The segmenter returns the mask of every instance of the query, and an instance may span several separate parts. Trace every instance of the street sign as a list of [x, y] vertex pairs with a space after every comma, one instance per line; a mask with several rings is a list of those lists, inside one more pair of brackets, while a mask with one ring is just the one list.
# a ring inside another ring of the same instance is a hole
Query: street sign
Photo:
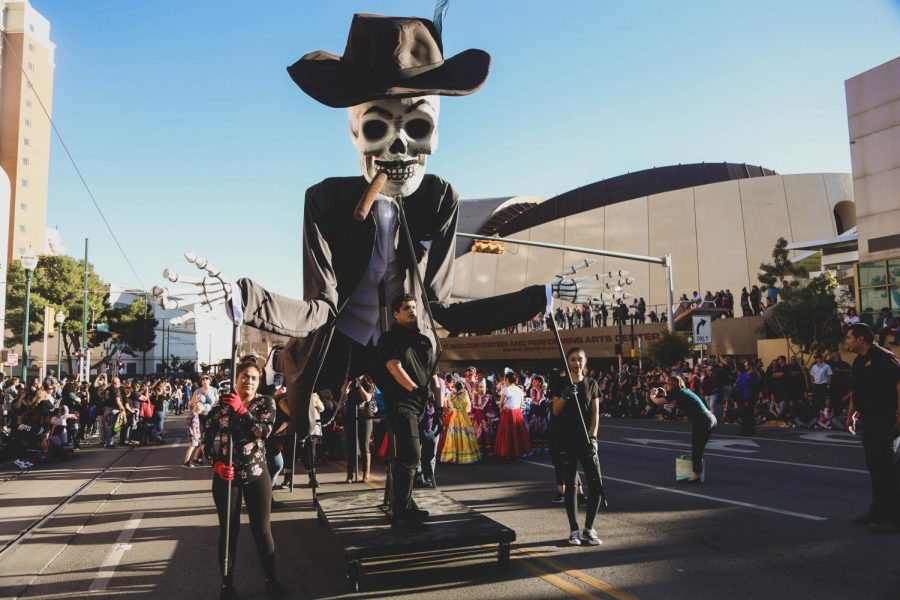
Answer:
[[711, 331], [711, 318], [704, 316], [695, 316], [693, 319], [693, 336], [695, 344], [710, 344], [712, 336]]
[[5, 365], [13, 367], [18, 365], [18, 354], [14, 353], [8, 353]]
[[109, 332], [109, 325], [106, 323], [98, 323], [96, 326], [96, 331], [101, 332]]

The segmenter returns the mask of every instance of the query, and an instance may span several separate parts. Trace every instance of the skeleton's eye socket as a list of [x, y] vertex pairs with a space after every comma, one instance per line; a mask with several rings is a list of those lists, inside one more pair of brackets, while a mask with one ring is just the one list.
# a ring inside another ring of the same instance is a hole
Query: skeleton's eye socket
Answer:
[[382, 139], [388, 130], [388, 126], [385, 122], [377, 120], [370, 120], [362, 125], [362, 132], [365, 138], [370, 141]]
[[419, 118], [410, 120], [404, 127], [405, 130], [409, 136], [415, 139], [421, 139], [426, 137], [432, 132], [432, 124], [427, 120]]

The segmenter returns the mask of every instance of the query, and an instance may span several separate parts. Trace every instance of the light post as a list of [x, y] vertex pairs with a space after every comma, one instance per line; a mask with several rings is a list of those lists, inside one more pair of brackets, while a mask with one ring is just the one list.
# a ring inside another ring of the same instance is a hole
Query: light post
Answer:
[[24, 322], [23, 337], [23, 361], [22, 381], [27, 383], [29, 360], [29, 332], [30, 310], [30, 290], [33, 273], [38, 263], [38, 258], [30, 247], [19, 259], [25, 271], [26, 281]]
[[67, 315], [61, 311], [56, 313], [55, 321], [57, 325], [58, 346], [57, 365], [57, 376], [60, 380], [62, 379], [61, 356], [61, 345], [63, 333], [62, 328]]

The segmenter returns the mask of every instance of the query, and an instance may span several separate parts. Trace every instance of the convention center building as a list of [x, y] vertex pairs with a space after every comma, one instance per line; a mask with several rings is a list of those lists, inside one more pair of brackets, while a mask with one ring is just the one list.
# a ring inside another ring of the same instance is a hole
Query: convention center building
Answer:
[[664, 267], [616, 258], [591, 257], [574, 252], [517, 245], [513, 240], [527, 240], [656, 257], [672, 254], [675, 300], [683, 293], [730, 290], [738, 301], [742, 288], [758, 284], [759, 264], [772, 261], [771, 253], [780, 236], [791, 242], [832, 238], [856, 227], [853, 179], [848, 173], [817, 173], [781, 175], [765, 167], [736, 163], [697, 163], [654, 168], [601, 180], [566, 192], [546, 200], [528, 196], [461, 201], [459, 231], [503, 238], [502, 253], [472, 252], [473, 240], [458, 240], [453, 293], [459, 299], [483, 298], [517, 290], [527, 285], [552, 282], [557, 274], [588, 257], [598, 260], [585, 274], [625, 269], [636, 281], [625, 290], [646, 302], [648, 309], [664, 314], [667, 290]]

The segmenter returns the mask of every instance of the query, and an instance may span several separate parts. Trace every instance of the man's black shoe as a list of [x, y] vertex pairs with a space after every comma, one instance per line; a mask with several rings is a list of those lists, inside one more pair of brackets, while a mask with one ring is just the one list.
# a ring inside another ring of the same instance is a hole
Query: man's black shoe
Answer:
[[895, 534], [900, 532], [900, 524], [888, 521], [871, 522], [868, 526], [870, 533], [877, 534]]
[[416, 507], [408, 510], [405, 514], [407, 518], [418, 519], [426, 519], [429, 515], [429, 511]]
[[859, 525], [868, 525], [873, 523], [876, 521], [876, 517], [871, 510], [851, 520], [852, 524]]
[[274, 510], [279, 510], [284, 508], [284, 503], [273, 499], [271, 502], [271, 509]]
[[560, 504], [564, 503], [565, 499], [565, 497], [563, 493], [558, 491], [552, 499], [551, 502], [556, 504]]
[[308, 488], [318, 488], [319, 484], [317, 480], [315, 479], [311, 479], [308, 484]]

